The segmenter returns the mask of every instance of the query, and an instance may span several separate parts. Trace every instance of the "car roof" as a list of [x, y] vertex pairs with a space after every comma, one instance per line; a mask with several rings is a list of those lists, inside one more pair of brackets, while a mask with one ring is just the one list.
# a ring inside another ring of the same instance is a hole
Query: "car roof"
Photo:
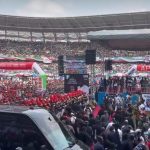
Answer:
[[23, 113], [28, 110], [35, 109], [39, 109], [39, 107], [31, 107], [33, 108], [26, 106], [12, 105], [0, 105], [0, 112], [4, 112], [13, 113]]

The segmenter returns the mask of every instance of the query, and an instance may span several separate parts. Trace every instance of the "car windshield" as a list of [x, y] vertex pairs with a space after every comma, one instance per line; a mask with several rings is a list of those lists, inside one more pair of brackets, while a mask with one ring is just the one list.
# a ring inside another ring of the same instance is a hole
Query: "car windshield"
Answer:
[[46, 111], [48, 113], [44, 113], [44, 115], [42, 115], [42, 118], [38, 118], [40, 117], [37, 115], [33, 117], [32, 118], [37, 125], [45, 136], [49, 142], [53, 147], [56, 150], [61, 150], [65, 149], [69, 147], [72, 147], [75, 143], [75, 139], [71, 135], [66, 129], [63, 125], [56, 117], [51, 115], [51, 114]]
[[58, 124], [61, 129], [61, 130], [65, 136], [68, 142], [69, 142], [69, 146], [70, 146], [74, 145], [76, 141], [73, 135], [66, 127], [54, 114], [53, 116], [55, 120]]

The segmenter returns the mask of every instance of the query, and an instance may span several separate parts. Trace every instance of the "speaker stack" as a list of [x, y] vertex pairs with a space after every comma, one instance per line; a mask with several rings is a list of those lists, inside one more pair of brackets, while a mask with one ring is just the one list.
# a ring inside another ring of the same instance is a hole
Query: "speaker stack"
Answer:
[[61, 56], [58, 56], [58, 72], [59, 76], [63, 75], [64, 73], [64, 58], [61, 54]]
[[109, 60], [105, 60], [105, 71], [111, 71], [112, 69], [112, 60], [108, 59]]
[[96, 50], [86, 50], [85, 53], [85, 61], [87, 65], [94, 64], [96, 64]]

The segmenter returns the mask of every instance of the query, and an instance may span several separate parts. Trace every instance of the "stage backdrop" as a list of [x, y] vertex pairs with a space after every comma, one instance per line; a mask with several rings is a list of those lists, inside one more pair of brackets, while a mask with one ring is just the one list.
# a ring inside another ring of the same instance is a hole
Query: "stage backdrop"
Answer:
[[77, 90], [78, 89], [83, 87], [85, 89], [89, 89], [89, 75], [87, 74], [65, 74], [64, 77], [65, 81], [64, 79], [65, 83], [64, 81], [64, 89], [65, 93], [66, 93]]
[[68, 56], [64, 57], [64, 66], [65, 74], [87, 74], [87, 70], [85, 60], [85, 56]]

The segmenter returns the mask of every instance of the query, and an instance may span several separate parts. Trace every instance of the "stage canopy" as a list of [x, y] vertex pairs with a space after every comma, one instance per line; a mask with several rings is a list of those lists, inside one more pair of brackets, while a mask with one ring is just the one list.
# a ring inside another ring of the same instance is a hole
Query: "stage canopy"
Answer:
[[134, 29], [130, 30], [105, 30], [93, 32], [89, 32], [88, 35], [88, 39], [93, 41], [97, 41], [101, 42], [101, 44], [105, 47], [112, 49], [130, 50], [146, 50], [150, 48], [150, 29]]

